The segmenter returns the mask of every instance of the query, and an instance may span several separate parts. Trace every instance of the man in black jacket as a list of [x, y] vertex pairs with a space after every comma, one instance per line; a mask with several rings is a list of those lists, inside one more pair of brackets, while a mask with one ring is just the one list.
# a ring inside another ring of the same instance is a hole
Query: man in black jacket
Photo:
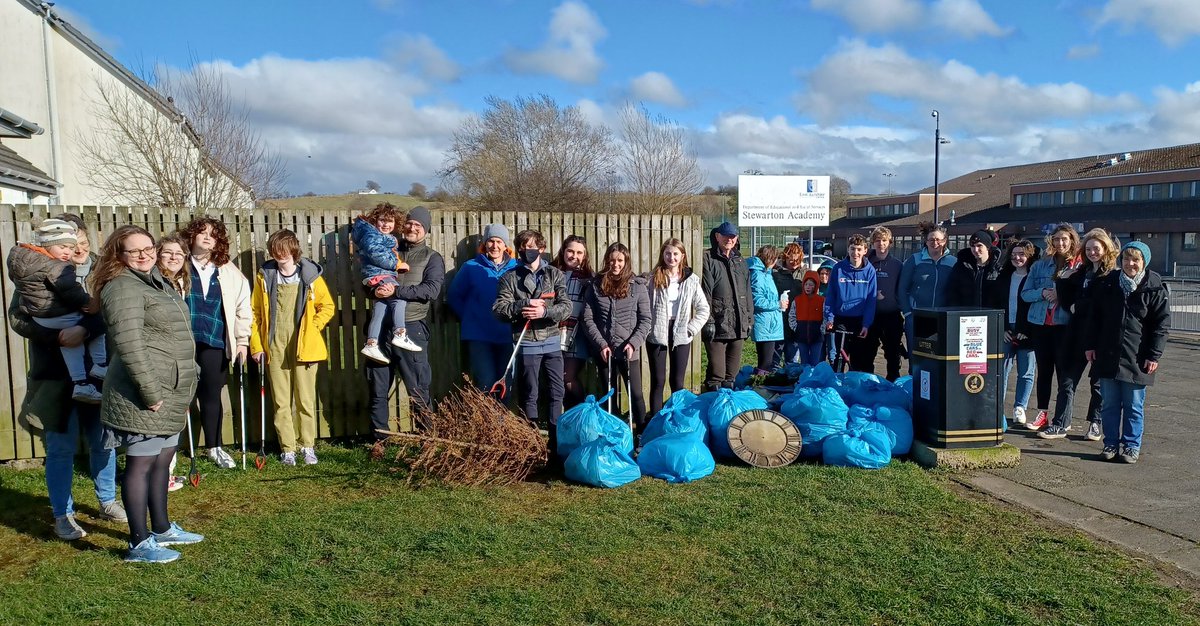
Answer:
[[711, 312], [709, 321], [701, 333], [708, 359], [708, 365], [702, 391], [713, 391], [722, 387], [731, 388], [741, 363], [744, 341], [749, 335], [753, 322], [753, 304], [751, 295], [748, 268], [739, 251], [738, 228], [730, 222], [724, 222], [710, 233], [711, 247], [703, 258], [702, 288], [709, 300]]
[[960, 251], [957, 256], [958, 261], [951, 271], [948, 284], [947, 301], [949, 306], [981, 308], [990, 306], [995, 290], [995, 285], [1000, 276], [1001, 266], [1001, 252], [995, 246], [993, 233], [986, 230], [979, 230], [970, 237], [968, 247]]
[[[439, 297], [445, 277], [445, 267], [442, 255], [428, 246], [427, 237], [431, 227], [431, 214], [427, 208], [419, 206], [410, 210], [403, 228], [403, 240], [400, 244], [404, 260], [411, 267], [408, 272], [399, 275], [398, 285], [382, 285], [376, 289], [376, 298], [388, 298], [395, 294], [407, 302], [405, 321], [409, 338], [422, 349], [417, 352], [392, 348], [390, 342], [381, 342], [379, 347], [390, 359], [391, 363], [379, 363], [366, 359], [365, 364], [369, 390], [369, 403], [373, 429], [389, 430], [387, 401], [397, 370], [411, 399], [412, 415], [415, 423], [416, 412], [423, 408], [431, 408], [430, 387], [432, 376], [428, 352], [430, 333], [426, 320], [430, 309], [429, 303]], [[375, 431], [375, 438], [380, 439], [386, 437]], [[386, 328], [383, 336], [390, 336], [391, 330]]]

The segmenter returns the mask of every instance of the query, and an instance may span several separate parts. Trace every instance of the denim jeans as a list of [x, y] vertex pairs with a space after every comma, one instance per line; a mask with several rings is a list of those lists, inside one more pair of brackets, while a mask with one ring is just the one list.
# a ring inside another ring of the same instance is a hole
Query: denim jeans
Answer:
[[1001, 402], [1007, 397], [1010, 375], [1015, 365], [1017, 373], [1014, 407], [1026, 408], [1034, 386], [1034, 377], [1036, 369], [1036, 359], [1034, 351], [1029, 348], [1016, 348], [1010, 343], [1006, 346], [1004, 363]]
[[782, 356], [780, 365], [792, 363], [802, 363], [802, 348], [805, 346], [795, 339], [785, 339], [782, 346]]
[[116, 500], [116, 452], [102, 447], [103, 429], [95, 412], [89, 418], [81, 418], [77, 409], [70, 412], [65, 432], [60, 433], [47, 430], [45, 434], [46, 453], [45, 468], [45, 478], [54, 517], [74, 513], [72, 490], [74, 474], [74, 461], [79, 439], [79, 432], [81, 425], [86, 439], [89, 457], [89, 475], [93, 481], [98, 501], [102, 504]]
[[1127, 449], [1140, 449], [1144, 422], [1143, 410], [1147, 388], [1143, 385], [1109, 379], [1100, 379], [1102, 401], [1101, 416], [1103, 428], [1103, 446], [1108, 447], [1116, 447], [1119, 443]]
[[819, 341], [811, 344], [797, 344], [797, 353], [801, 362], [807, 366], [815, 366], [823, 360], [825, 349], [824, 341]]

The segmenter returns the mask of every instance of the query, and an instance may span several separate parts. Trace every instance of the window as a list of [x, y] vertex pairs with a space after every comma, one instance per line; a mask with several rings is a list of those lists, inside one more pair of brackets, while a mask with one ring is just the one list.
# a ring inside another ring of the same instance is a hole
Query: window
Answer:
[[1184, 198], [1190, 196], [1193, 183], [1189, 182], [1176, 182], [1169, 185], [1169, 197], [1175, 199]]
[[1065, 204], [1065, 192], [1061, 191], [1053, 193], [1053, 204], [1056, 206], [1061, 206]]
[[1017, 194], [1014, 198], [1014, 207], [1020, 208], [1024, 206], [1024, 194]]
[[869, 206], [868, 208], [867, 206], [866, 213], [867, 217], [873, 217], [875, 213], [875, 208], [877, 208], [873, 206]]
[[1146, 199], [1146, 186], [1136, 186], [1129, 186], [1127, 199], [1132, 201], [1137, 200], [1142, 200]]
[[1149, 185], [1149, 199], [1156, 200], [1161, 200], [1169, 197], [1169, 186], [1166, 184], [1156, 184], [1152, 185]]
[[1039, 200], [1040, 206], [1046, 207], [1051, 206], [1051, 194], [1048, 192], [1044, 192], [1040, 194]]
[[1183, 242], [1182, 249], [1186, 251], [1193, 251], [1197, 249], [1197, 232], [1185, 232], [1183, 235]]
[[1077, 190], [1074, 192], [1075, 198], [1075, 203], [1080, 204], [1084, 204], [1092, 202], [1090, 190], [1085, 189], [1081, 190]]
[[1100, 188], [1096, 188], [1091, 190], [1092, 194], [1092, 203], [1099, 203], [1103, 202], [1104, 190]]

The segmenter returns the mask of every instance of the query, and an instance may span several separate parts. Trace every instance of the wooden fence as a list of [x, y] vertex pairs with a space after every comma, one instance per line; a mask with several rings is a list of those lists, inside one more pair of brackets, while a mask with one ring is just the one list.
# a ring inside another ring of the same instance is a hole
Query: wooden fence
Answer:
[[[359, 352], [369, 311], [360, 289], [358, 266], [351, 249], [348, 229], [356, 213], [350, 210], [258, 210], [213, 210], [207, 214], [225, 222], [231, 239], [231, 257], [248, 278], [262, 262], [267, 234], [284, 227], [297, 232], [305, 255], [324, 266], [324, 276], [337, 303], [337, 313], [325, 332], [331, 356], [318, 375], [318, 437], [333, 438], [366, 435], [371, 427], [367, 407], [367, 388]], [[503, 223], [514, 234], [529, 227], [545, 234], [551, 254], [568, 234], [584, 235], [595, 266], [609, 243], [619, 241], [629, 246], [637, 273], [651, 270], [661, 244], [666, 238], [677, 237], [684, 241], [696, 272], [707, 241], [700, 218], [688, 215], [570, 214], [434, 210], [429, 242], [445, 259], [447, 274], [444, 292], [455, 275], [455, 268], [475, 256], [484, 224]], [[33, 227], [44, 218], [66, 212], [80, 215], [86, 222], [93, 251], [99, 250], [103, 236], [122, 224], [137, 224], [157, 235], [175, 231], [195, 215], [189, 210], [94, 206], [54, 206], [0, 205], [0, 249], [4, 254], [19, 241], [30, 241]], [[0, 384], [0, 461], [45, 456], [41, 440], [19, 422], [18, 415], [25, 395], [27, 366], [25, 341], [9, 329], [6, 315], [4, 325], [6, 341], [0, 351], [0, 372], [7, 372], [11, 384]], [[435, 399], [462, 382], [464, 349], [458, 338], [458, 322], [442, 299], [433, 306], [429, 319], [432, 333], [429, 355], [433, 372], [432, 391]], [[244, 386], [248, 440], [255, 449], [259, 436], [259, 382], [253, 364]], [[232, 372], [227, 390], [224, 435], [226, 445], [238, 440], [238, 377]], [[393, 427], [403, 430], [411, 426], [404, 386], [398, 383], [390, 404]], [[697, 342], [688, 374], [689, 388], [699, 387], [701, 350]], [[14, 290], [5, 265], [0, 271], [3, 276], [3, 305], [6, 312]], [[275, 438], [268, 418], [268, 440]]]

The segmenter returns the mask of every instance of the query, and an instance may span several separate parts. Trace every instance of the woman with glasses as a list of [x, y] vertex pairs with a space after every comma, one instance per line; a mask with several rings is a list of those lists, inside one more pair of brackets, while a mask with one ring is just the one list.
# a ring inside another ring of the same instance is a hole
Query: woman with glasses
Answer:
[[149, 233], [138, 226], [122, 226], [105, 243], [99, 260], [91, 275], [92, 291], [100, 298], [104, 315], [108, 322], [112, 356], [104, 387], [100, 419], [105, 428], [105, 446], [125, 450], [126, 462], [122, 493], [130, 531], [128, 562], [164, 563], [178, 559], [180, 553], [167, 547], [202, 542], [202, 535], [185, 531], [169, 519], [167, 508], [169, 470], [197, 383], [190, 315], [184, 302], [156, 268], [158, 252]]
[[235, 466], [234, 460], [221, 446], [222, 403], [220, 395], [231, 360], [238, 367], [243, 367], [246, 361], [252, 325], [251, 292], [249, 281], [230, 261], [228, 235], [224, 223], [214, 218], [200, 217], [192, 220], [183, 230], [190, 252], [189, 274], [191, 286], [186, 298], [191, 315], [191, 325], [196, 345], [195, 358], [201, 369], [197, 397], [205, 445], [210, 459], [220, 468], [230, 469]]
[[[164, 279], [176, 292], [181, 298], [185, 298], [190, 290], [190, 274], [185, 269], [185, 263], [188, 257], [186, 240], [178, 233], [173, 233], [160, 239], [157, 266], [160, 273]], [[182, 488], [185, 482], [184, 477], [174, 475], [176, 462], [173, 455], [170, 470], [169, 491], [175, 491]]]
[[[1027, 320], [1030, 325], [1032, 343], [1037, 363], [1036, 395], [1038, 412], [1032, 420], [1027, 420], [1026, 427], [1036, 431], [1050, 424], [1049, 406], [1056, 371], [1064, 361], [1063, 356], [1065, 339], [1068, 335], [1066, 327], [1071, 317], [1067, 308], [1059, 305], [1056, 281], [1070, 276], [1082, 263], [1080, 238], [1072, 225], [1063, 223], [1057, 226], [1046, 239], [1047, 251], [1043, 258], [1032, 265], [1021, 293], [1021, 299], [1030, 304]], [[1059, 401], [1073, 402], [1073, 388], [1066, 390], [1060, 389]], [[1056, 428], [1055, 432], [1065, 436], [1065, 428]], [[1059, 372], [1060, 384], [1063, 377]]]
[[[921, 230], [925, 243], [924, 249], [909, 257], [905, 262], [901, 272], [898, 294], [901, 311], [905, 317], [905, 330], [906, 342], [911, 352], [913, 344], [913, 323], [912, 312], [914, 308], [946, 307], [950, 275], [957, 261], [956, 257], [947, 253], [947, 232], [942, 226], [927, 223], [922, 225]], [[912, 369], [910, 354], [910, 374]]]

